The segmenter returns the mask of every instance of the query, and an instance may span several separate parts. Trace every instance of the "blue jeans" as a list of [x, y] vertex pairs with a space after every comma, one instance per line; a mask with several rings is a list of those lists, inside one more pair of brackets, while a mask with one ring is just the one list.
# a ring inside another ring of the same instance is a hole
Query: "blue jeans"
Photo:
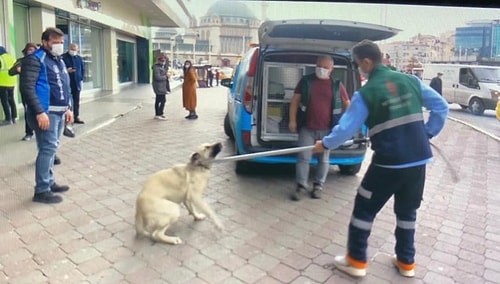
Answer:
[[[296, 182], [301, 185], [307, 188], [310, 166], [310, 162], [313, 156], [312, 150], [308, 151], [302, 151], [297, 154], [298, 161], [296, 165]], [[330, 133], [330, 130], [311, 130], [303, 126], [299, 131], [298, 146], [309, 146], [314, 145], [314, 143]], [[329, 168], [329, 151], [323, 151], [325, 152], [316, 155], [318, 162], [313, 182], [320, 185], [323, 185], [325, 181], [328, 174]]]
[[44, 131], [39, 128], [36, 116], [32, 111], [28, 110], [27, 113], [27, 117], [28, 123], [35, 133], [36, 141], [38, 150], [38, 154], [36, 159], [35, 178], [36, 185], [35, 186], [35, 193], [40, 193], [50, 191], [50, 187], [54, 184], [53, 168], [55, 155], [59, 144], [59, 140], [64, 128], [64, 114], [57, 114], [49, 113], [48, 115], [50, 123], [49, 127], [50, 128]]

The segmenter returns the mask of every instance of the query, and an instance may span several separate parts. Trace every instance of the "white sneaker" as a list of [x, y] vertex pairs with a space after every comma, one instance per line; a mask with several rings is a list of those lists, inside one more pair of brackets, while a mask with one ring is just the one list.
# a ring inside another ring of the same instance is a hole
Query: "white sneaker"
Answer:
[[394, 265], [398, 270], [401, 275], [405, 277], [410, 277], [410, 278], [415, 276], [415, 269], [414, 271], [415, 264], [405, 264], [399, 261], [398, 260], [396, 255], [394, 255], [393, 258], [393, 263]]
[[334, 264], [337, 269], [346, 273], [354, 277], [362, 277], [366, 275], [366, 263], [364, 264], [360, 264], [360, 266], [365, 266], [360, 268], [355, 267], [348, 263], [347, 258], [347, 256], [343, 255], [341, 256], [335, 256], [334, 260]]
[[163, 120], [167, 120], [167, 118], [163, 115], [159, 116], [155, 116], [154, 119]]

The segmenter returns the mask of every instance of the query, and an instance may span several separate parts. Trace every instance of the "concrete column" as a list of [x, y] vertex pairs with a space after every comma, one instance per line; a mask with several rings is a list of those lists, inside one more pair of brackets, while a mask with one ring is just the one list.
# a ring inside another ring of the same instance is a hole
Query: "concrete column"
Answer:
[[41, 7], [32, 7], [29, 9], [30, 25], [30, 42], [41, 43], [41, 35], [46, 28], [51, 27], [55, 27], [56, 23], [55, 10], [53, 9], [49, 9]]
[[118, 71], [117, 56], [118, 58], [117, 49], [117, 39], [115, 30], [109, 29], [103, 29], [103, 42], [104, 60], [103, 73], [104, 79], [103, 86], [103, 90], [111, 91], [114, 93], [119, 91], [118, 75]]

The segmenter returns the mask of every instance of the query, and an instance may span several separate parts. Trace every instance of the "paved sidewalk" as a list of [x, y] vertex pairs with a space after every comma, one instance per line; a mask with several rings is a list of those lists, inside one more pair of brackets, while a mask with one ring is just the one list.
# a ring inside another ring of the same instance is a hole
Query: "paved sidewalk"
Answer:
[[[334, 255], [345, 252], [346, 234], [356, 189], [367, 166], [365, 161], [360, 174], [351, 177], [341, 176], [336, 168], [332, 166], [322, 200], [305, 199], [300, 202], [288, 201], [287, 194], [293, 186], [293, 167], [263, 166], [252, 175], [239, 176], [234, 173], [234, 164], [215, 164], [207, 190], [206, 199], [221, 218], [226, 228], [225, 232], [218, 232], [211, 221], [194, 222], [183, 208], [180, 220], [168, 232], [185, 240], [183, 245], [171, 246], [135, 238], [134, 223], [135, 199], [145, 179], [155, 171], [187, 161], [194, 148], [201, 142], [222, 141], [225, 147], [221, 155], [232, 155], [232, 143], [224, 134], [222, 125], [226, 106], [226, 89], [220, 87], [198, 90], [199, 119], [194, 121], [184, 119], [180, 89], [169, 95], [166, 109], [167, 121], [153, 120], [153, 95], [150, 86], [140, 86], [124, 92], [82, 105], [82, 118], [90, 122], [81, 129], [77, 128], [78, 137], [74, 139], [65, 138], [58, 154], [64, 162], [55, 168], [57, 182], [72, 186], [61, 204], [47, 205], [32, 203], [34, 168], [31, 160], [18, 165], [6, 165], [2, 150], [0, 173], [0, 283], [295, 283], [500, 283], [500, 143], [455, 122], [449, 121], [443, 133], [432, 141], [444, 152], [461, 178], [455, 184], [442, 158], [436, 153], [436, 159], [428, 168], [426, 190], [422, 207], [419, 213], [416, 237], [417, 259], [416, 277], [408, 280], [399, 276], [390, 261], [394, 245], [393, 233], [395, 224], [391, 202], [384, 208], [376, 219], [369, 243], [370, 264], [367, 277], [363, 279], [354, 279], [328, 267]], [[110, 124], [98, 127], [120, 113], [125, 113]], [[14, 163], [12, 154], [7, 162]], [[90, 115], [90, 105], [96, 114]]]

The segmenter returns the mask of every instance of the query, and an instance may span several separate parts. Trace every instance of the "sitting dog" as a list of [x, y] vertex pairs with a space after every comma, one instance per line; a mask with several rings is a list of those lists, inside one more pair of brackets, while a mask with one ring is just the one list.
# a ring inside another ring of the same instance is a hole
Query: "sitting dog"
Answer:
[[[179, 204], [183, 203], [191, 215], [193, 215], [195, 221], [202, 220], [207, 216], [213, 220], [215, 224], [220, 230], [224, 228], [209, 205], [201, 199], [207, 185], [212, 163], [217, 154], [221, 152], [222, 146], [221, 142], [215, 144], [202, 144], [192, 156], [189, 163], [175, 166], [171, 168], [159, 171], [152, 175], [145, 183], [136, 201], [136, 211], [135, 222], [136, 232], [138, 236], [147, 236], [154, 240], [170, 244], [182, 244], [181, 238], [166, 235], [166, 231], [170, 225], [177, 221], [180, 215], [180, 208]], [[203, 213], [197, 213], [197, 209]]]

